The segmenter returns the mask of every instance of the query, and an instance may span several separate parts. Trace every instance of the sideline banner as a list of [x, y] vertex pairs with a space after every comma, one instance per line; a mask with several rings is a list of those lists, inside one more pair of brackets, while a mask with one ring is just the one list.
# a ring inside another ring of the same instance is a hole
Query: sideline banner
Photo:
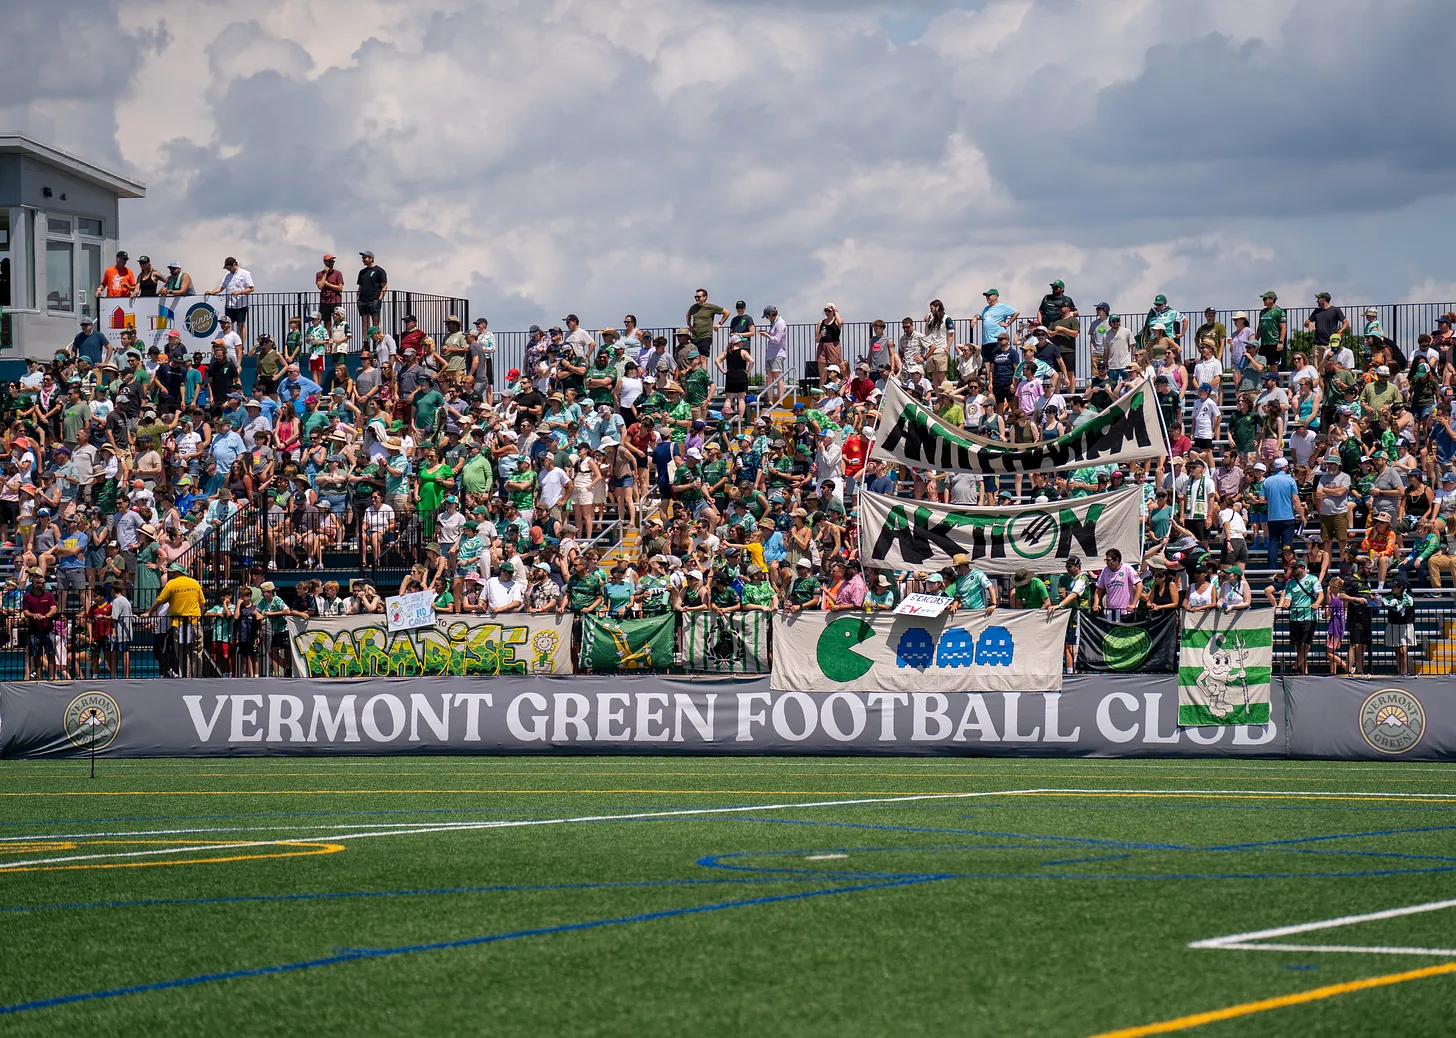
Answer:
[[1144, 378], [1090, 421], [1057, 438], [1036, 443], [1013, 445], [980, 437], [945, 422], [929, 408], [912, 400], [894, 380], [886, 380], [871, 457], [946, 472], [968, 472], [978, 475], [1051, 471], [1151, 459], [1168, 454], [1152, 383]]
[[999, 609], [988, 618], [981, 609], [936, 617], [813, 611], [775, 618], [772, 686], [775, 691], [833, 692], [842, 690], [912, 692], [1056, 691], [1062, 687], [1063, 649], [1069, 614], [1063, 610], [1049, 616], [1044, 610]]
[[313, 678], [529, 675], [571, 673], [571, 616], [511, 614], [490, 618], [459, 614], [439, 614], [432, 626], [391, 633], [384, 613], [324, 619], [312, 618], [305, 622], [290, 621], [289, 637], [296, 674]]
[[1085, 571], [1098, 573], [1106, 550], [1116, 547], [1125, 559], [1141, 558], [1140, 488], [1129, 489], [1054, 503], [999, 508], [956, 506], [894, 497], [863, 491], [860, 500], [860, 553], [865, 564], [897, 569], [944, 568], [956, 554], [964, 553], [988, 576], [1010, 576], [1023, 567], [1038, 572], [1062, 572], [1067, 558], [1080, 555]]
[[1114, 623], [1104, 618], [1087, 612], [1078, 616], [1078, 667], [1096, 673], [1173, 673], [1177, 670], [1180, 627], [1179, 610], [1170, 610], [1154, 614], [1149, 620], [1135, 624]]
[[[202, 682], [158, 679], [54, 684], [0, 684], [0, 757], [86, 757], [94, 739], [97, 757], [311, 756], [456, 754], [931, 755], [1109, 757], [1287, 757], [1282, 686], [1274, 687], [1276, 725], [1178, 728], [1176, 684], [1172, 676], [1068, 676], [1062, 692], [967, 693], [950, 691], [805, 693], [771, 691], [768, 678], [576, 675], [567, 677], [298, 680], [267, 678]], [[1337, 726], [1340, 730], [1305, 739], [1353, 740], [1352, 750], [1368, 759], [1379, 755], [1358, 736], [1357, 710], [1316, 710], [1322, 691], [1310, 689], [1299, 727]], [[1432, 694], [1421, 696], [1446, 722], [1443, 741], [1428, 733], [1411, 756], [1431, 759], [1439, 744], [1451, 755], [1456, 714], [1427, 682]]]
[[205, 297], [195, 295], [186, 297], [99, 298], [99, 330], [106, 336], [113, 349], [121, 348], [121, 331], [128, 329], [136, 331], [138, 344], [143, 353], [154, 345], [164, 349], [169, 330], [179, 330], [186, 353], [201, 352], [210, 358], [211, 343], [220, 333], [220, 322], [224, 314], [224, 296]]
[[769, 634], [772, 624], [772, 614], [755, 610], [721, 615], [710, 612], [687, 612], [680, 614], [680, 643], [683, 669], [693, 673], [716, 674], [761, 674], [769, 671]]
[[1269, 717], [1274, 609], [1264, 608], [1226, 613], [1216, 608], [1196, 613], [1183, 611], [1179, 668], [1179, 724], [1188, 726], [1266, 723]]
[[658, 617], [619, 620], [588, 615], [582, 617], [580, 664], [582, 670], [599, 673], [665, 670], [673, 664], [676, 614], [671, 613]]
[[1286, 690], [1288, 723], [1292, 737], [1299, 736], [1291, 747], [1293, 756], [1314, 758], [1446, 761], [1456, 760], [1456, 705], [1451, 679], [1390, 677], [1365, 679], [1289, 677], [1282, 680]]

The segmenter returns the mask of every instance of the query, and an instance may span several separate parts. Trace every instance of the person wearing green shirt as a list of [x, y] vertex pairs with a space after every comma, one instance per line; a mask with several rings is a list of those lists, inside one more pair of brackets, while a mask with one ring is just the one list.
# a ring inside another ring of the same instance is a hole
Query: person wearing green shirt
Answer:
[[668, 402], [667, 423], [670, 427], [670, 435], [674, 444], [681, 445], [684, 441], [693, 421], [692, 409], [684, 398], [682, 388], [676, 382], [669, 382], [665, 389]]
[[564, 603], [575, 614], [586, 614], [599, 612], [603, 608], [605, 583], [599, 571], [591, 566], [585, 556], [579, 556], [572, 567], [572, 575], [568, 578]]
[[1319, 581], [1308, 573], [1305, 562], [1301, 559], [1294, 562], [1291, 579], [1286, 582], [1277, 607], [1289, 610], [1290, 641], [1295, 645], [1297, 653], [1296, 667], [1300, 674], [1308, 674], [1307, 655], [1313, 640], [1315, 613], [1324, 603], [1324, 593]]
[[476, 445], [474, 452], [470, 453], [461, 472], [461, 478], [465, 492], [470, 495], [481, 496], [489, 493], [493, 476], [490, 456]]
[[672, 478], [673, 497], [691, 514], [696, 515], [697, 506], [703, 501], [703, 473], [700, 462], [701, 452], [696, 448], [690, 448]]
[[965, 554], [958, 554], [953, 557], [956, 578], [954, 583], [947, 591], [954, 600], [949, 610], [952, 615], [959, 609], [975, 610], [984, 609], [988, 616], [997, 608], [997, 596], [995, 586], [983, 572], [972, 567], [970, 557]]
[[779, 605], [777, 593], [767, 581], [764, 569], [756, 564], [750, 564], [747, 570], [748, 582], [743, 587], [741, 594], [742, 611], [772, 612], [778, 609]]
[[1288, 324], [1286, 311], [1277, 305], [1277, 294], [1271, 290], [1262, 294], [1263, 307], [1259, 314], [1257, 322], [1256, 341], [1259, 347], [1259, 352], [1271, 369], [1277, 369], [1283, 358], [1283, 352], [1287, 337]]
[[666, 397], [657, 390], [655, 377], [649, 375], [643, 378], [644, 392], [637, 399], [635, 406], [639, 421], [646, 418], [657, 418], [667, 413], [668, 409], [668, 403]]
[[417, 512], [422, 523], [424, 539], [429, 541], [434, 539], [434, 515], [442, 506], [445, 496], [455, 486], [454, 470], [439, 459], [439, 451], [433, 443], [423, 444], [425, 451], [425, 462], [420, 471], [417, 495]]
[[822, 592], [821, 582], [813, 573], [813, 563], [807, 558], [801, 558], [797, 564], [797, 576], [791, 582], [786, 594], [786, 610], [795, 615], [806, 609], [816, 610], [820, 608]]
[[712, 377], [705, 367], [702, 354], [689, 358], [690, 364], [689, 370], [682, 377], [681, 382], [685, 399], [696, 417], [704, 417], [712, 391]]
[[586, 371], [585, 382], [587, 391], [594, 403], [599, 406], [604, 404], [615, 408], [615, 388], [617, 381], [617, 372], [607, 349], [600, 349], [596, 352], [594, 364]]
[[506, 482], [506, 488], [510, 501], [516, 505], [520, 518], [526, 529], [531, 528], [537, 482], [537, 475], [528, 456], [520, 455], [517, 460], [516, 470]]
[[710, 601], [712, 611], [719, 614], [738, 612], [741, 608], [741, 599], [739, 593], [734, 590], [730, 576], [726, 573], [715, 573], [712, 582]]
[[1029, 609], [1044, 608], [1051, 598], [1044, 580], [1034, 575], [1029, 569], [1023, 568], [1017, 570], [1013, 576], [1013, 603], [1016, 607]]
[[703, 489], [719, 508], [720, 512], [726, 510], [726, 501], [725, 494], [731, 478], [731, 467], [729, 462], [724, 459], [720, 445], [714, 441], [706, 446], [706, 459], [701, 467]]
[[438, 411], [444, 404], [444, 397], [429, 377], [421, 377], [418, 384], [409, 401], [414, 411], [414, 425], [417, 437], [424, 438], [433, 437]]

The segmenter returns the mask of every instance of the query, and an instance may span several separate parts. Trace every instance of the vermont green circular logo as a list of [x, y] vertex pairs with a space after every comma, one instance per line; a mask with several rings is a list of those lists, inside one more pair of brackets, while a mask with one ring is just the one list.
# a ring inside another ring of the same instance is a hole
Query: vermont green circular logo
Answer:
[[1423, 707], [1416, 697], [1402, 689], [1388, 688], [1379, 690], [1366, 699], [1360, 708], [1359, 719], [1362, 736], [1369, 745], [1380, 753], [1395, 755], [1407, 753], [1419, 743], [1423, 735], [1426, 723]]
[[1144, 629], [1133, 627], [1117, 627], [1108, 631], [1103, 640], [1103, 651], [1104, 661], [1109, 670], [1116, 672], [1129, 672], [1138, 670], [1146, 661], [1151, 651], [1152, 643], [1148, 634]]
[[81, 694], [71, 701], [63, 714], [63, 728], [68, 739], [77, 747], [88, 750], [105, 748], [113, 741], [119, 731], [121, 716], [118, 704], [110, 695], [100, 691], [89, 691]]

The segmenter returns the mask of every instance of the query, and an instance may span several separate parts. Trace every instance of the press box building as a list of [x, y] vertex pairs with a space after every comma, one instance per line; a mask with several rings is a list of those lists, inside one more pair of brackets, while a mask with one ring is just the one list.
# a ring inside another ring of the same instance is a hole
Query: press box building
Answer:
[[98, 300], [93, 294], [119, 245], [118, 200], [145, 197], [145, 186], [62, 151], [20, 135], [0, 135], [0, 351], [0, 359], [11, 361], [26, 357], [49, 357], [72, 341], [82, 316], [99, 319]]

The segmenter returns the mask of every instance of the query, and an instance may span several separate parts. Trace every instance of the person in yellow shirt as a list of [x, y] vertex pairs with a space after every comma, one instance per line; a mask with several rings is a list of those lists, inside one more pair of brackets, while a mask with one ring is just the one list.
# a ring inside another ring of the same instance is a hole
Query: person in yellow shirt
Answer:
[[205, 604], [205, 595], [200, 583], [188, 575], [185, 567], [175, 562], [168, 567], [169, 579], [158, 594], [155, 602], [145, 615], [150, 616], [158, 615], [163, 608], [170, 621], [162, 655], [164, 676], [190, 677], [200, 676], [201, 618]]

